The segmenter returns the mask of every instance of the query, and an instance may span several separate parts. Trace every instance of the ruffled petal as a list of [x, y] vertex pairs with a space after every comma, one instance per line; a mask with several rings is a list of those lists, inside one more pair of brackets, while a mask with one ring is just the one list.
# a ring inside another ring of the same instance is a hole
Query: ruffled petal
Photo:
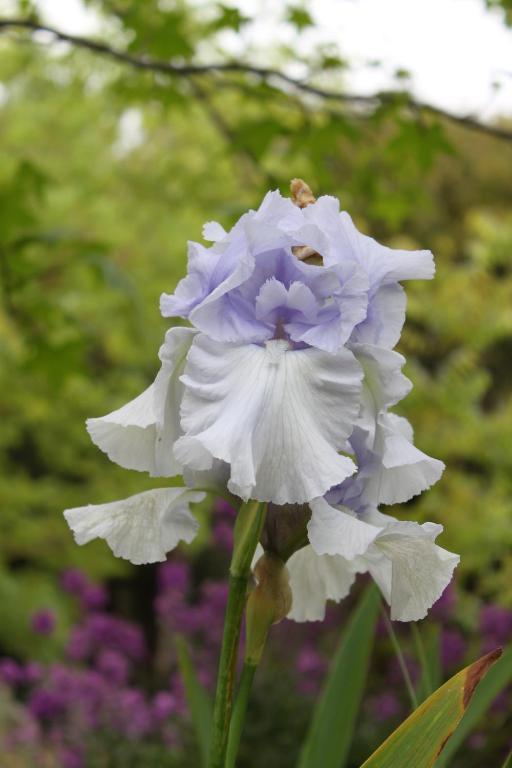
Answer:
[[359, 408], [361, 370], [352, 354], [345, 349], [335, 356], [314, 349], [293, 350], [285, 340], [268, 341], [265, 346], [220, 344], [201, 334], [195, 340], [190, 351], [183, 381], [185, 389], [182, 405], [182, 427], [185, 434], [176, 444], [175, 453], [179, 463], [194, 469], [209, 469], [215, 457], [231, 465], [230, 490], [245, 499], [252, 498], [277, 504], [302, 503], [321, 496], [330, 488], [354, 472], [355, 466], [349, 458], [338, 454], [351, 430]]
[[380, 533], [380, 528], [358, 519], [348, 508], [336, 508], [328, 504], [324, 498], [314, 500], [309, 503], [312, 513], [312, 517], [308, 524], [308, 537], [311, 545], [318, 555], [339, 555], [349, 561], [365, 553], [370, 545]]
[[382, 463], [379, 471], [373, 473], [371, 483], [374, 488], [378, 488], [376, 503], [389, 504], [402, 503], [424, 491], [439, 480], [444, 470], [445, 466], [443, 462], [429, 456], [414, 446], [412, 442], [412, 428], [407, 420], [390, 413], [380, 416], [375, 450], [382, 458]]
[[112, 461], [126, 468], [141, 471], [155, 472], [155, 425], [156, 419], [154, 411], [154, 383], [140, 395], [122, 407], [105, 416], [96, 418], [89, 418], [86, 422], [87, 429], [92, 440], [99, 448], [107, 454]]
[[427, 250], [410, 251], [390, 248], [379, 243], [372, 238], [359, 232], [347, 212], [341, 212], [340, 217], [344, 231], [352, 246], [352, 253], [355, 254], [369, 276], [371, 285], [375, 288], [381, 285], [412, 279], [432, 279], [435, 273], [435, 267], [432, 253]]
[[162, 488], [141, 493], [123, 500], [97, 505], [92, 505], [66, 510], [64, 514], [78, 544], [85, 544], [96, 538], [105, 539], [115, 555], [128, 560], [137, 565], [165, 561], [167, 553], [181, 541], [190, 542], [195, 537], [199, 524], [189, 510], [189, 505], [203, 500], [206, 494], [182, 488]]
[[407, 396], [412, 388], [412, 383], [402, 372], [402, 368], [405, 363], [405, 358], [397, 352], [370, 344], [351, 344], [350, 348], [364, 371], [364, 376], [362, 394], [362, 406], [358, 425], [361, 429], [365, 429], [373, 439], [375, 431], [375, 423], [379, 414], [387, 408], [397, 403]]
[[442, 531], [442, 526], [428, 523], [422, 525], [412, 522], [395, 521], [386, 526], [372, 546], [370, 555], [367, 559], [368, 570], [378, 585], [391, 608], [391, 619], [403, 621], [417, 621], [423, 619], [430, 608], [439, 598], [451, 580], [455, 569], [459, 562], [460, 557], [436, 545], [435, 540]]
[[196, 332], [190, 328], [171, 328], [167, 333], [159, 354], [162, 365], [154, 383], [135, 399], [108, 415], [86, 420], [87, 428], [93, 442], [116, 463], [128, 469], [149, 472], [151, 476], [174, 476], [182, 471], [174, 456], [172, 447], [181, 432], [179, 422], [179, 410], [183, 388], [179, 378], [183, 370], [188, 349]]
[[350, 340], [359, 343], [368, 343], [391, 349], [398, 343], [405, 320], [407, 300], [406, 294], [402, 286], [397, 283], [380, 285], [369, 299], [366, 317], [355, 327]]
[[355, 579], [355, 574], [348, 562], [341, 557], [328, 555], [320, 556], [308, 545], [293, 554], [287, 563], [292, 594], [292, 607], [287, 617], [297, 622], [312, 621], [322, 621], [325, 617], [326, 600], [332, 600], [338, 602], [347, 596]]
[[223, 226], [219, 223], [215, 221], [211, 221], [205, 223], [202, 230], [203, 238], [208, 241], [213, 242], [217, 242], [223, 240], [227, 235], [226, 231]]

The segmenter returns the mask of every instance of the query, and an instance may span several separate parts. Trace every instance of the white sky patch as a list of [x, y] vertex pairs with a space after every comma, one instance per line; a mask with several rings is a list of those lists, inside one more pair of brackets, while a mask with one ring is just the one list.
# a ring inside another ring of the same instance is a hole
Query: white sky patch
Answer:
[[93, 9], [87, 8], [81, 0], [36, 0], [36, 5], [41, 12], [45, 21], [50, 25], [54, 26], [58, 29], [70, 34], [82, 35], [95, 34], [101, 29], [101, 23], [97, 14]]
[[[512, 115], [512, 30], [505, 27], [501, 11], [487, 11], [482, 0], [315, 0], [304, 5], [315, 18], [316, 26], [298, 36], [295, 30], [283, 21], [286, 5], [285, 0], [233, 0], [229, 3], [256, 20], [238, 33], [225, 33], [221, 39], [228, 51], [238, 58], [245, 58], [250, 47], [271, 49], [281, 44], [290, 44], [306, 55], [322, 43], [337, 43], [342, 55], [350, 61], [351, 67], [344, 81], [349, 92], [369, 94], [378, 90], [396, 87], [394, 72], [401, 67], [410, 72], [413, 92], [419, 98], [445, 109], [462, 114], [470, 113], [483, 119], [499, 114]], [[101, 32], [101, 23], [97, 15], [79, 0], [39, 0], [38, 5], [48, 22], [67, 32], [84, 35]], [[381, 68], [369, 67], [369, 61], [382, 61]], [[193, 0], [203, 6], [206, 0]], [[292, 67], [291, 72], [300, 72], [300, 68]]]
[[141, 111], [135, 108], [129, 108], [124, 111], [121, 116], [118, 123], [118, 136], [113, 148], [114, 154], [118, 157], [124, 157], [143, 143], [145, 139], [145, 134], [143, 126], [143, 116]]

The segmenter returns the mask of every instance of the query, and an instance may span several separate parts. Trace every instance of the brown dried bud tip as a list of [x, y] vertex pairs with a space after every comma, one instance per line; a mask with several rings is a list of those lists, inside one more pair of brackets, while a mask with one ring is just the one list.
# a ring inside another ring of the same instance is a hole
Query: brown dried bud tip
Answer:
[[295, 178], [290, 182], [291, 199], [294, 204], [301, 208], [304, 208], [309, 205], [316, 202], [316, 200], [308, 184], [301, 179]]
[[[301, 179], [295, 178], [290, 182], [291, 199], [294, 204], [302, 209], [316, 202], [316, 200], [308, 184]], [[291, 247], [293, 254], [301, 261], [319, 266], [323, 265], [323, 257], [313, 248], [306, 245], [299, 245]]]

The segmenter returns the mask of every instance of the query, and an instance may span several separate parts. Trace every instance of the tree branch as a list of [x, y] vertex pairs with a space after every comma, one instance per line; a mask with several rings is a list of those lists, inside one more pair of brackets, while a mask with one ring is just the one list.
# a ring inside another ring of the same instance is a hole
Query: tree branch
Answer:
[[470, 115], [459, 115], [414, 98], [407, 93], [393, 92], [385, 92], [368, 95], [353, 94], [321, 88], [310, 83], [293, 77], [280, 70], [235, 61], [204, 64], [179, 64], [152, 58], [145, 55], [133, 55], [112, 47], [103, 42], [63, 32], [52, 27], [29, 19], [0, 18], [0, 30], [19, 29], [34, 32], [40, 31], [50, 33], [57, 39], [102, 55], [141, 70], [156, 72], [175, 77], [184, 77], [212, 73], [236, 73], [252, 75], [268, 83], [287, 87], [323, 100], [339, 102], [354, 106], [359, 105], [375, 109], [379, 106], [400, 99], [404, 107], [418, 111], [426, 112], [471, 130], [497, 138], [512, 141], [512, 130], [481, 122]]

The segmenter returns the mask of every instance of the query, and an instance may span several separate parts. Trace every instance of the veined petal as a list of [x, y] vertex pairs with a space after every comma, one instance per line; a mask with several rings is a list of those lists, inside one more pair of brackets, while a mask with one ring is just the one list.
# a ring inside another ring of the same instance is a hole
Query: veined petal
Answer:
[[182, 488], [162, 488], [141, 493], [123, 500], [97, 505], [92, 505], [66, 510], [64, 514], [78, 544], [85, 544], [96, 538], [104, 538], [116, 556], [127, 559], [136, 564], [141, 564], [165, 561], [167, 553], [181, 541], [189, 542], [195, 537], [199, 524], [189, 510], [189, 504], [202, 501], [206, 494]]
[[391, 608], [391, 619], [403, 621], [417, 621], [424, 618], [430, 607], [437, 601], [452, 578], [454, 571], [460, 560], [459, 556], [436, 545], [434, 540], [443, 531], [442, 526], [428, 523], [422, 525], [412, 522], [394, 521], [382, 529], [381, 533], [372, 546], [367, 561], [369, 571], [374, 578]]
[[162, 365], [154, 383], [139, 396], [122, 407], [105, 416], [86, 420], [87, 429], [94, 443], [116, 463], [128, 469], [149, 472], [151, 476], [172, 476], [180, 473], [181, 469], [172, 452], [172, 446], [180, 433], [179, 418], [179, 409], [183, 388], [179, 378], [184, 368], [185, 358], [195, 333], [194, 329], [177, 327], [169, 329], [159, 353]]
[[185, 434], [176, 442], [175, 453], [179, 463], [194, 469], [209, 469], [215, 457], [231, 465], [230, 490], [245, 499], [252, 498], [277, 504], [302, 503], [323, 495], [327, 489], [340, 482], [355, 471], [354, 462], [338, 453], [352, 429], [359, 407], [361, 371], [351, 352], [345, 349], [335, 356], [315, 349], [294, 350], [283, 340], [269, 341], [264, 346], [221, 344], [201, 334], [195, 340], [189, 353], [183, 381], [185, 389], [182, 405], [182, 427]]
[[365, 553], [370, 545], [380, 533], [380, 528], [358, 519], [347, 507], [341, 508], [336, 508], [328, 504], [326, 500], [322, 498], [313, 500], [309, 503], [312, 513], [312, 517], [308, 524], [308, 537], [311, 545], [317, 555], [339, 555], [347, 560], [351, 560]]
[[294, 553], [287, 563], [292, 594], [292, 607], [287, 617], [297, 622], [312, 621], [322, 621], [325, 616], [326, 600], [333, 600], [337, 602], [347, 596], [355, 579], [355, 573], [351, 568], [349, 563], [341, 557], [326, 555], [320, 556], [309, 545]]

